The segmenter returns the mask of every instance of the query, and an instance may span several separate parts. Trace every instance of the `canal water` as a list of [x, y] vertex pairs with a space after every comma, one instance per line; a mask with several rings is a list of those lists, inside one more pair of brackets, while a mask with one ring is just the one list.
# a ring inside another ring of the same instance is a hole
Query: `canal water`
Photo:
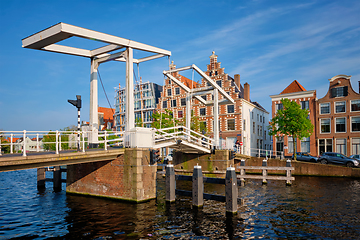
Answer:
[[[46, 191], [38, 192], [36, 185], [36, 169], [26, 170], [0, 173], [0, 239], [261, 239], [360, 239], [360, 179], [305, 177], [297, 177], [291, 187], [286, 187], [283, 181], [269, 181], [268, 185], [262, 185], [260, 181], [254, 180], [249, 180], [244, 187], [239, 187], [239, 195], [243, 203], [238, 209], [238, 214], [234, 216], [225, 214], [225, 204], [206, 200], [203, 209], [194, 209], [191, 205], [191, 199], [187, 197], [178, 197], [175, 203], [169, 204], [165, 203], [165, 180], [159, 175], [157, 190], [159, 199], [140, 204], [132, 204], [106, 199], [65, 194], [64, 190], [60, 192], [53, 192], [52, 183], [47, 183]], [[224, 194], [224, 186], [210, 184], [205, 186], [205, 192], [216, 194]], [[190, 182], [177, 182], [178, 188], [189, 189]]]

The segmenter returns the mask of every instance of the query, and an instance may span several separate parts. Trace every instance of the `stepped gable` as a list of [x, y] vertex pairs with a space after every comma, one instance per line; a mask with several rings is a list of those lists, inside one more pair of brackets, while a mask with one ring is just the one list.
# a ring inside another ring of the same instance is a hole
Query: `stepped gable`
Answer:
[[280, 94], [294, 93], [295, 92], [308, 91], [296, 80], [294, 80], [290, 85], [283, 90]]

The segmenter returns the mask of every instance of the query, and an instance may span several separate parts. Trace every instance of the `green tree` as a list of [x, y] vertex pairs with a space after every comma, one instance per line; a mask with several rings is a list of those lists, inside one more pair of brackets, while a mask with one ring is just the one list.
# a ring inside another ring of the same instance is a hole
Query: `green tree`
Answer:
[[307, 138], [312, 134], [314, 127], [308, 117], [309, 111], [301, 109], [299, 104], [294, 101], [290, 101], [289, 99], [282, 99], [281, 102], [283, 106], [283, 109], [278, 110], [275, 116], [271, 121], [269, 127], [269, 135], [283, 134], [294, 137], [293, 138], [294, 159], [296, 160], [296, 139]]
[[5, 145], [1, 145], [1, 149], [0, 150], [5, 153], [10, 153], [10, 144], [9, 142], [5, 137], [4, 131], [3, 133], [1, 129], [0, 131], [0, 143], [3, 144], [7, 144]]
[[135, 120], [135, 126], [138, 127], [144, 127], [144, 124], [142, 118], [138, 118], [136, 119]]
[[[153, 120], [152, 125], [152, 127], [158, 129], [167, 128], [171, 127], [178, 126], [179, 122], [177, 119], [174, 119], [173, 114], [173, 112], [167, 109], [165, 109], [165, 113], [158, 112], [154, 112], [152, 115]], [[175, 125], [174, 123], [175, 121]]]

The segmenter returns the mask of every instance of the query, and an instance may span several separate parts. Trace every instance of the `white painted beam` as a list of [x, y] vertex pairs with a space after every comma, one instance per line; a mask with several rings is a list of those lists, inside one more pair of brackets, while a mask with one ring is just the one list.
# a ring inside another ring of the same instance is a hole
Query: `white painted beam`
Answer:
[[120, 51], [122, 52], [118, 52], [113, 54], [106, 54], [108, 55], [100, 58], [95, 58], [95, 62], [99, 64], [105, 62], [113, 60], [120, 58], [123, 58], [124, 56], [125, 51]]
[[174, 77], [169, 73], [166, 73], [166, 71], [163, 71], [163, 74], [170, 78], [173, 81], [180, 87], [188, 93], [192, 92], [191, 91], [191, 89], [185, 85], [180, 81]]
[[221, 95], [222, 95], [232, 103], [234, 104], [235, 102], [222, 88], [201, 70], [194, 64], [193, 63], [192, 68], [196, 71], [211, 84], [214, 88], [218, 90]]
[[117, 50], [122, 48], [124, 47], [113, 44], [110, 44], [108, 45], [107, 45], [103, 47], [98, 48], [90, 51], [92, 57], [101, 55], [102, 54]]
[[66, 46], [56, 44], [52, 44], [42, 48], [42, 50], [43, 50], [60, 53], [72, 55], [86, 57], [91, 57], [91, 52], [88, 50], [77, 48]]

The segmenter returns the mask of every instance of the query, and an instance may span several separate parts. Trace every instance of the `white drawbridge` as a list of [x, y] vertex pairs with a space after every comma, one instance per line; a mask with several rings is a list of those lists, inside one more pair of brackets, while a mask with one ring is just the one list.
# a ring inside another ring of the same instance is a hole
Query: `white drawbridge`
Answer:
[[160, 148], [167, 147], [186, 153], [211, 153], [211, 150], [214, 146], [214, 139], [213, 139], [189, 129], [184, 126], [178, 126], [174, 127], [160, 129], [156, 129], [155, 132], [154, 144], [154, 148]]

